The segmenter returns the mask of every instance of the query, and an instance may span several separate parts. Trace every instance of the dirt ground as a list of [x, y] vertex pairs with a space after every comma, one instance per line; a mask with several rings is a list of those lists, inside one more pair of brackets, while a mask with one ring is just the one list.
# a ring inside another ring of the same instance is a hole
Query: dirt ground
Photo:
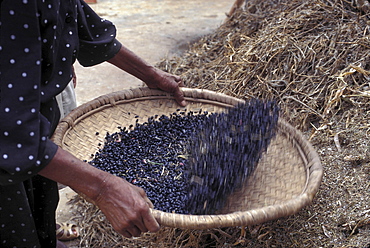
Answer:
[[[232, 0], [225, 1], [219, 0], [214, 1], [208, 0], [189, 0], [185, 1], [171, 0], [156, 0], [152, 1], [142, 0], [118, 1], [120, 0], [97, 0], [97, 4], [89, 4], [100, 16], [113, 22], [117, 28], [117, 36], [118, 40], [131, 50], [151, 64], [155, 64], [164, 58], [176, 54], [178, 55], [188, 48], [188, 44], [211, 32], [225, 20], [226, 14], [230, 9], [233, 3]], [[101, 95], [116, 91], [133, 87], [137, 87], [142, 85], [141, 81], [107, 63], [104, 63], [93, 67], [85, 68], [76, 63], [76, 72], [78, 79], [78, 87], [76, 88], [77, 100], [80, 105]]]

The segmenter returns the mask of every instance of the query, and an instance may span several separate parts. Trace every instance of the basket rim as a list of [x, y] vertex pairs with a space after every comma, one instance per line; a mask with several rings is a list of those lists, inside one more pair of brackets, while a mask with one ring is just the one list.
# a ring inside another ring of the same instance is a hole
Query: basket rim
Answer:
[[[296, 129], [280, 117], [278, 122], [279, 128], [283, 129], [283, 132], [289, 133], [306, 164], [307, 177], [306, 186], [301, 194], [295, 198], [282, 203], [268, 206], [256, 209], [225, 214], [211, 215], [189, 215], [173, 213], [168, 213], [155, 209], [151, 209], [152, 214], [160, 224], [164, 226], [191, 229], [200, 229], [217, 228], [235, 226], [245, 226], [254, 224], [258, 224], [294, 214], [304, 207], [311, 203], [320, 186], [323, 175], [323, 168], [318, 154], [314, 148], [298, 129]], [[64, 118], [59, 123], [51, 139], [61, 147], [64, 143], [64, 138], [69, 129], [73, 128], [76, 124], [94, 113], [98, 112], [105, 108], [109, 108], [116, 105], [134, 101], [141, 101], [157, 99], [174, 99], [172, 94], [160, 90], [141, 87], [109, 93], [96, 98], [79, 106]], [[208, 90], [202, 89], [181, 88], [186, 101], [191, 102], [202, 102], [225, 107], [231, 107], [244, 102], [243, 100], [220, 93]]]

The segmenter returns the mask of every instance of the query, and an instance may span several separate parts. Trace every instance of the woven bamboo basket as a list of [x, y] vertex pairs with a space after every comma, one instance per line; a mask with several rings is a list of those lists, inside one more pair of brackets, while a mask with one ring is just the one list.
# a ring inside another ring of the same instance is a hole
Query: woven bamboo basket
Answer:
[[[245, 184], [244, 187], [227, 198], [225, 207], [220, 213], [213, 215], [187, 215], [163, 212], [153, 209], [152, 213], [162, 226], [192, 229], [202, 229], [237, 226], [246, 226], [261, 223], [294, 214], [307, 205], [311, 203], [320, 185], [323, 174], [323, 169], [318, 154], [300, 132], [280, 118], [277, 133], [259, 162], [253, 174]], [[162, 91], [145, 88], [137, 88], [104, 95], [82, 105], [74, 110], [60, 122], [53, 137], [54, 142], [80, 159], [89, 161], [98, 150], [98, 143], [104, 144], [104, 138], [107, 132], [113, 133], [118, 131], [118, 126], [127, 127], [136, 123], [136, 116], [139, 116], [139, 122], [145, 122], [150, 117], [156, 115], [171, 114], [180, 108], [171, 95]], [[220, 112], [241, 102], [242, 100], [222, 94], [206, 90], [182, 88], [188, 105], [184, 109], [191, 111], [197, 111]]]

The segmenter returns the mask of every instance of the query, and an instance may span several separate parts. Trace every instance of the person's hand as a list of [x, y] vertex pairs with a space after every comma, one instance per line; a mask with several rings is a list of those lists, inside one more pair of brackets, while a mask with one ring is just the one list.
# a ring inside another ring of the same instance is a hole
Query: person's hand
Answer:
[[131, 184], [123, 179], [98, 169], [85, 162], [82, 161], [70, 153], [59, 147], [52, 160], [39, 173], [40, 175], [70, 187], [75, 191], [84, 196], [100, 208], [116, 231], [126, 237], [139, 236], [143, 232], [155, 232], [159, 230], [160, 226], [152, 214], [150, 208], [154, 207], [147, 197], [144, 190]]
[[183, 82], [179, 76], [168, 73], [156, 68], [154, 68], [155, 73], [153, 74], [155, 75], [145, 82], [148, 87], [154, 89], [160, 89], [167, 92], [171, 93], [174, 95], [175, 99], [180, 106], [185, 106], [186, 102], [184, 98], [184, 95], [180, 88], [184, 86]]
[[96, 199], [93, 199], [94, 202], [106, 216], [108, 221], [112, 224], [113, 228], [119, 233], [128, 238], [140, 236], [142, 232], [155, 232], [159, 230], [160, 226], [151, 213], [150, 208], [154, 208], [143, 189], [133, 185], [126, 181], [118, 177], [111, 175], [105, 179], [100, 192]]

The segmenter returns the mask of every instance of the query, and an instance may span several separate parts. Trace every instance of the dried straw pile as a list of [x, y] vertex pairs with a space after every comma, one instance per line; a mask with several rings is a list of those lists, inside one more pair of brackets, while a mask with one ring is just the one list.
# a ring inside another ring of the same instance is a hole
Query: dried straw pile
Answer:
[[356, 104], [362, 105], [367, 104], [370, 75], [366, 69], [370, 69], [369, 60], [370, 51], [369, 18], [345, 1], [304, 1], [300, 0], [290, 1], [268, 1], [247, 1], [246, 10], [237, 13], [213, 34], [206, 37], [192, 46], [189, 52], [182, 59], [162, 61], [161, 67], [182, 76], [187, 87], [204, 88], [242, 98], [256, 97], [278, 99], [285, 108], [288, 118], [303, 127], [315, 120], [330, 122], [332, 117], [338, 112], [338, 108], [343, 99], [351, 104], [356, 98]]
[[284, 112], [285, 118], [308, 135], [321, 156], [325, 171], [323, 183], [314, 203], [293, 216], [257, 226], [196, 231], [165, 228], [155, 235], [148, 234], [142, 238], [134, 240], [124, 240], [113, 232], [104, 221], [104, 217], [92, 208], [86, 209], [86, 203], [80, 201], [81, 211], [81, 224], [84, 236], [80, 244], [85, 247], [286, 247], [370, 247], [370, 144], [369, 140], [370, 120], [370, 16], [368, 0], [358, 0], [353, 2], [345, 0], [263, 0], [248, 0], [243, 9], [238, 11], [214, 33], [205, 37], [191, 47], [183, 57], [163, 60], [158, 67], [182, 76], [187, 87], [203, 88], [221, 92], [244, 99], [255, 97], [266, 99], [276, 99]]

